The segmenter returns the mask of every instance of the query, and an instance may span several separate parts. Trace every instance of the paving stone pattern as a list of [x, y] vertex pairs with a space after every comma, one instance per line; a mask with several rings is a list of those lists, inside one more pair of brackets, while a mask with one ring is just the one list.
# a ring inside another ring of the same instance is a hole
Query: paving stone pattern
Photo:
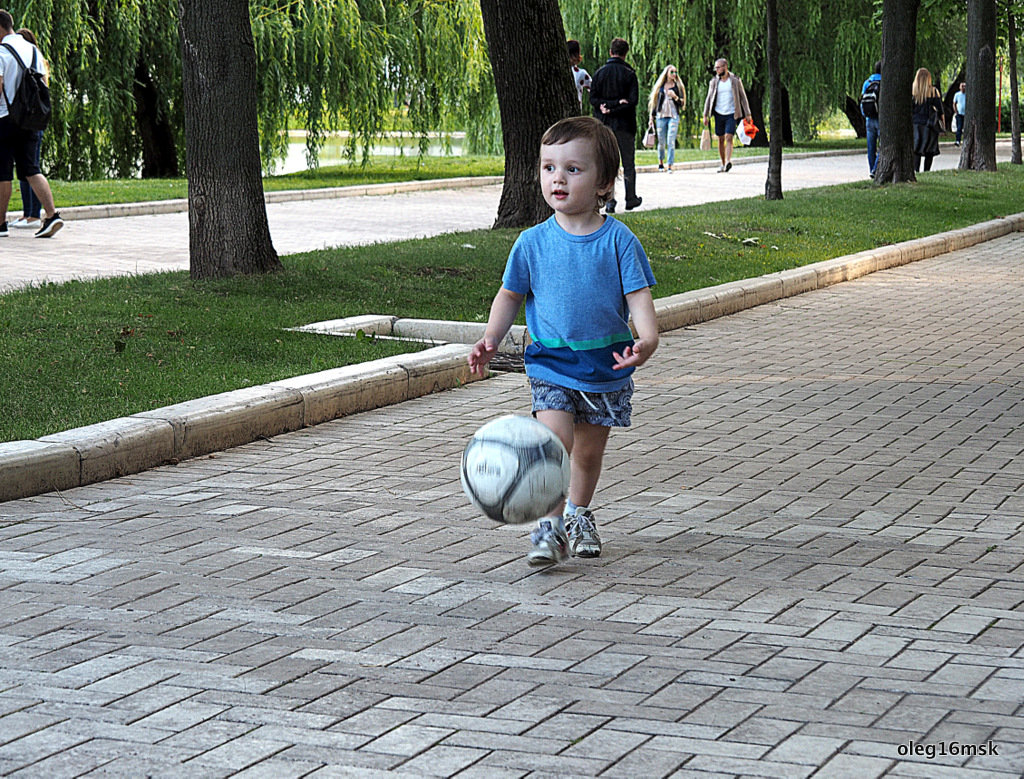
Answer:
[[[0, 774], [15, 776], [525, 776], [1016, 777], [1024, 773], [1024, 569], [1024, 436], [1021, 417], [1024, 406], [1024, 233], [665, 335], [660, 353], [639, 375], [633, 429], [613, 433], [597, 507], [606, 553], [539, 572], [525, 565], [525, 528], [501, 528], [476, 515], [458, 489], [458, 455], [473, 429], [496, 414], [529, 410], [525, 380], [513, 374], [131, 477], [0, 505]], [[911, 743], [947, 749], [947, 755], [900, 755]], [[998, 755], [950, 754], [990, 743]]]

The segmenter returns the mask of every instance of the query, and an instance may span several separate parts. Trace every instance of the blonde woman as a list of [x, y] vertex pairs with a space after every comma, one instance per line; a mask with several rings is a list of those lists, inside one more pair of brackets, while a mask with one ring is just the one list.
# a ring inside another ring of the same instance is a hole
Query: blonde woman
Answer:
[[648, 105], [651, 122], [657, 126], [659, 170], [664, 170], [667, 155], [667, 168], [670, 173], [674, 164], [675, 144], [681, 114], [685, 107], [686, 95], [685, 88], [679, 78], [676, 66], [670, 65], [664, 68], [655, 83], [649, 97]]
[[931, 169], [934, 156], [939, 155], [939, 134], [944, 128], [944, 113], [939, 90], [933, 85], [930, 71], [921, 67], [916, 73], [912, 88], [915, 172], [920, 172], [922, 157], [924, 161], [924, 172]]

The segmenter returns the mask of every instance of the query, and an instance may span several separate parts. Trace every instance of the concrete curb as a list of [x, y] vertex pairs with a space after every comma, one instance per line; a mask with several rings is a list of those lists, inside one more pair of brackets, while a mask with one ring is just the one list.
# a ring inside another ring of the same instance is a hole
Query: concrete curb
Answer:
[[[480, 187], [502, 183], [503, 176], [477, 176], [377, 184], [327, 188], [270, 192], [265, 194], [265, 202], [270, 203], [381, 195], [444, 189]], [[61, 209], [62, 217], [68, 220], [84, 220], [184, 212], [188, 212], [188, 199], [184, 198], [167, 200], [116, 204], [67, 207]]]
[[141, 471], [328, 421], [337, 417], [395, 403], [457, 386], [478, 379], [467, 370], [468, 345], [448, 344], [418, 352], [297, 377], [210, 396], [46, 436], [38, 440], [0, 443], [0, 502], [56, 490], [63, 490]]
[[[473, 381], [466, 360], [472, 342], [478, 339], [482, 325], [371, 315], [305, 326], [304, 331], [353, 332], [352, 328], [420, 340], [464, 340], [469, 343], [450, 343], [420, 352], [305, 375], [189, 401], [43, 437], [37, 440], [0, 443], [0, 501], [82, 486], [314, 425], [345, 415], [389, 405]], [[660, 330], [664, 331], [704, 322], [762, 304], [856, 278], [871, 273], [968, 247], [1024, 229], [1024, 212], [961, 229], [862, 252], [798, 268], [675, 295], [655, 301]], [[524, 333], [512, 333], [506, 347], [511, 351], [523, 349]]]

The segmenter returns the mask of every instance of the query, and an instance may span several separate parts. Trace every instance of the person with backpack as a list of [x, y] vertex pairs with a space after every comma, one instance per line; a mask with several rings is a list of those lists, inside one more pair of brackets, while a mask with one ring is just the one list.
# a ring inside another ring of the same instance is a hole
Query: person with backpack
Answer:
[[42, 224], [34, 235], [40, 238], [51, 237], [65, 224], [55, 208], [52, 192], [36, 161], [40, 123], [44, 124], [49, 112], [49, 96], [43, 81], [42, 90], [28, 95], [22, 83], [29, 78], [29, 91], [38, 90], [41, 80], [38, 68], [42, 58], [37, 48], [14, 31], [13, 17], [7, 10], [0, 10], [0, 237], [8, 236], [7, 212], [12, 192], [13, 174], [16, 166], [20, 179], [27, 181], [40, 202], [45, 215]]
[[865, 119], [867, 142], [867, 153], [870, 177], [874, 179], [877, 160], [877, 146], [879, 134], [879, 116], [878, 105], [881, 77], [881, 59], [875, 63], [874, 71], [863, 84], [860, 102], [860, 110]]

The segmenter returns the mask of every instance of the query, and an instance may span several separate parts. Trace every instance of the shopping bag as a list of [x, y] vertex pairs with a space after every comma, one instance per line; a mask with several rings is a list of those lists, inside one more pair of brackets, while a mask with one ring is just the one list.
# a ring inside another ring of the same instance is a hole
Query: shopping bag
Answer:
[[649, 126], [643, 139], [643, 146], [647, 149], [652, 149], [656, 147], [657, 143], [657, 137], [656, 132], [653, 126]]
[[702, 132], [701, 136], [700, 145], [700, 151], [709, 151], [711, 148], [711, 140], [709, 128], [705, 127]]
[[748, 118], [737, 124], [736, 133], [737, 139], [745, 146], [750, 145], [754, 138], [758, 134], [758, 129], [752, 120]]

